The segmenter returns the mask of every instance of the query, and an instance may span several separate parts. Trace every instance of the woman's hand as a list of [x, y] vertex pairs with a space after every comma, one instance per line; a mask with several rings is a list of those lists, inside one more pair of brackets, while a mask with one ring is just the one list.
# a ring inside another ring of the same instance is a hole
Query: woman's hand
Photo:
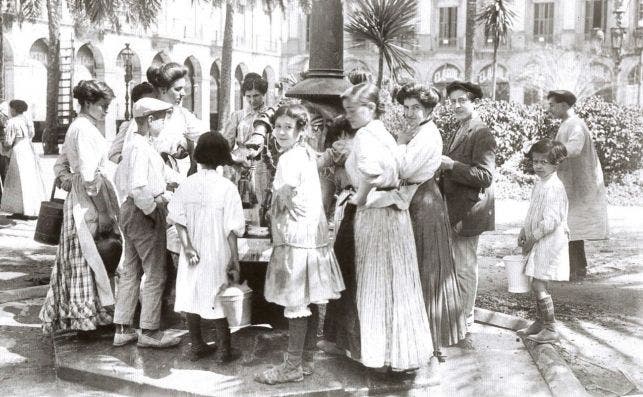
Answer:
[[114, 229], [114, 224], [113, 219], [109, 216], [105, 214], [99, 212], [98, 217], [98, 234], [106, 234], [112, 232]]
[[229, 284], [239, 284], [240, 278], [240, 266], [239, 261], [232, 257], [231, 258], [226, 268], [226, 272], [228, 279]]
[[526, 240], [525, 232], [524, 228], [521, 228], [517, 241], [517, 246], [520, 247], [524, 247]]
[[200, 261], [200, 257], [198, 253], [195, 248], [191, 245], [188, 245], [188, 246], [184, 248], [184, 252], [189, 265], [194, 266], [196, 266]]
[[522, 254], [526, 256], [527, 255], [529, 254], [535, 244], [536, 240], [532, 238], [526, 238], [525, 241], [524, 245], [522, 247]]

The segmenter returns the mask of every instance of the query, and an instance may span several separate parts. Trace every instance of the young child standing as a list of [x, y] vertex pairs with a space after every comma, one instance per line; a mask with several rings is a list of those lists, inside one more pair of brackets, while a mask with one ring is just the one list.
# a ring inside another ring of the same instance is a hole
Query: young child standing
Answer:
[[237, 237], [242, 236], [245, 230], [245, 223], [241, 199], [236, 186], [217, 171], [218, 167], [231, 164], [230, 150], [224, 136], [215, 132], [208, 132], [199, 137], [194, 154], [195, 161], [199, 164], [198, 172], [188, 177], [176, 190], [168, 206], [168, 221], [176, 226], [181, 246], [176, 284], [175, 311], [186, 313], [191, 345], [190, 359], [194, 361], [214, 351], [203, 339], [201, 332], [201, 318], [214, 320], [216, 343], [215, 362], [220, 363], [231, 361], [230, 330], [221, 305], [215, 298], [221, 286], [231, 281], [235, 283], [239, 281], [239, 265], [237, 245]]
[[532, 290], [535, 297], [538, 319], [528, 327], [517, 332], [520, 336], [539, 343], [551, 343], [559, 340], [559, 335], [554, 326], [555, 322], [553, 300], [547, 289], [548, 281], [565, 281], [569, 279], [568, 231], [567, 222], [568, 201], [564, 187], [557, 175], [557, 168], [567, 155], [566, 148], [562, 143], [548, 139], [544, 139], [535, 143], [528, 154], [536, 174], [539, 178], [533, 189], [530, 206], [518, 239], [518, 243], [527, 259], [525, 274], [532, 277]]
[[305, 142], [310, 120], [308, 112], [302, 105], [292, 104], [280, 107], [276, 112], [273, 133], [282, 154], [279, 159], [273, 186], [274, 191], [271, 212], [271, 227], [273, 243], [273, 251], [267, 271], [264, 290], [266, 300], [285, 307], [284, 314], [289, 324], [289, 336], [287, 352], [283, 363], [256, 375], [255, 380], [261, 383], [272, 384], [303, 381], [303, 376], [313, 374], [313, 357], [316, 346], [316, 337], [318, 322], [317, 304], [327, 303], [329, 299], [338, 299], [344, 285], [337, 261], [330, 245], [327, 220], [323, 209], [320, 183], [316, 162], [317, 156]]
[[[137, 129], [124, 149], [122, 160], [119, 164], [115, 176], [115, 182], [120, 200], [124, 200], [120, 209], [119, 220], [124, 239], [124, 260], [118, 270], [118, 278], [114, 320], [116, 327], [113, 344], [118, 347], [137, 340], [137, 346], [162, 348], [179, 345], [180, 339], [160, 331], [161, 300], [166, 280], [166, 207], [169, 195], [166, 189], [168, 178], [163, 160], [151, 145], [151, 140], [161, 132], [172, 110], [171, 104], [152, 98], [142, 98], [133, 105], [133, 113]], [[134, 313], [140, 290], [141, 308], [140, 323], [142, 330], [138, 337], [132, 328]], [[141, 285], [141, 276], [144, 272], [145, 278]]]

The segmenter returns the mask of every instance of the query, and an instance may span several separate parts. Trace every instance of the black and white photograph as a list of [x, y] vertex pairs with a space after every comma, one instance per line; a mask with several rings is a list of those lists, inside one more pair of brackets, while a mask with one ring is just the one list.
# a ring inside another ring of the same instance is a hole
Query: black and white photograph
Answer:
[[303, 396], [594, 397], [643, 396], [643, 0], [0, 0], [0, 395], [10, 397]]

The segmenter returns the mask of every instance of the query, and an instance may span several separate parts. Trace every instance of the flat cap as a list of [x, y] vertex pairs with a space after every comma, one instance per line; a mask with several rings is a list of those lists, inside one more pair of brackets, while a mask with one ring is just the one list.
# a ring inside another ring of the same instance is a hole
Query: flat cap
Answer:
[[446, 88], [447, 95], [450, 95], [451, 92], [457, 90], [462, 90], [471, 93], [475, 99], [482, 99], [484, 95], [482, 90], [480, 86], [476, 84], [470, 83], [472, 82], [458, 81], [457, 80], [448, 84]]
[[547, 94], [547, 99], [553, 98], [557, 103], [566, 102], [570, 107], [575, 104], [577, 99], [573, 93], [569, 91], [565, 90], [552, 90]]
[[143, 117], [155, 113], [168, 110], [172, 108], [172, 104], [153, 98], [149, 98], [145, 97], [140, 99], [134, 103], [133, 108], [133, 117]]

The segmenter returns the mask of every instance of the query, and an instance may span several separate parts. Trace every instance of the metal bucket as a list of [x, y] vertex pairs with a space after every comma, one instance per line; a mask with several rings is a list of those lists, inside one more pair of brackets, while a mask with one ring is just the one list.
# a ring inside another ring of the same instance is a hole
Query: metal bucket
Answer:
[[513, 293], [525, 293], [530, 291], [530, 282], [529, 277], [524, 274], [525, 260], [523, 256], [515, 255], [502, 257], [505, 265], [505, 269], [508, 282], [508, 292]]
[[49, 201], [43, 201], [40, 208], [34, 236], [34, 240], [41, 243], [53, 245], [57, 245], [59, 242], [63, 219], [63, 215], [64, 199], [58, 199], [54, 198], [56, 187], [55, 180], [54, 183]]

